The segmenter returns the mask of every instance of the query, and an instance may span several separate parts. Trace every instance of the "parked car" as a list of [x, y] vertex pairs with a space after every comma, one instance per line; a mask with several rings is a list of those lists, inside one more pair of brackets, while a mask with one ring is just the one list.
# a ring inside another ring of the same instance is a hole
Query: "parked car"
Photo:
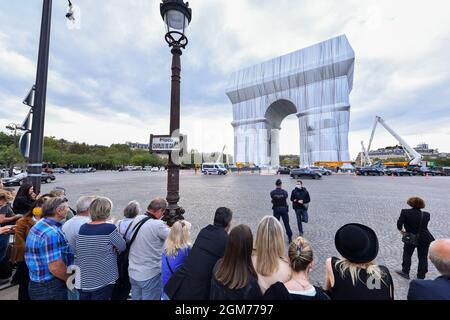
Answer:
[[161, 171], [159, 167], [153, 167], [152, 169], [151, 167], [151, 172], [157, 172]]
[[311, 166], [313, 167], [309, 167], [310, 170], [316, 172], [318, 172], [323, 175], [332, 175], [332, 171], [322, 167]]
[[54, 173], [54, 169], [47, 167], [46, 167], [41, 170], [46, 173], [52, 174]]
[[[7, 178], [2, 181], [5, 187], [16, 186], [20, 186], [25, 183], [27, 177], [27, 173], [21, 173], [11, 178]], [[50, 183], [56, 179], [56, 177], [52, 174], [42, 172], [41, 181], [43, 183]]]
[[450, 176], [450, 167], [443, 167], [442, 170], [443, 176]]
[[442, 175], [440, 171], [427, 167], [421, 167], [416, 170], [416, 174], [422, 176], [431, 176]]
[[308, 168], [299, 168], [295, 169], [292, 169], [290, 172], [290, 176], [295, 179], [302, 177], [304, 177], [314, 179], [320, 179], [322, 178], [322, 174], [318, 172], [313, 171]]
[[284, 175], [289, 175], [291, 171], [289, 168], [285, 167], [280, 167], [277, 172], [277, 174]]
[[16, 175], [17, 175], [24, 172], [24, 170], [22, 168], [18, 167], [14, 167], [13, 170], [13, 174]]
[[41, 181], [46, 183], [50, 183], [55, 180], [56, 180], [56, 176], [55, 178], [54, 174], [50, 173], [42, 172], [42, 174]]
[[69, 172], [74, 174], [81, 173], [85, 173], [96, 172], [96, 169], [91, 167], [89, 168], [78, 168], [70, 169]]
[[218, 163], [206, 163], [202, 164], [202, 173], [206, 175], [216, 174], [219, 175], [225, 175], [229, 172], [228, 171], [225, 167], [224, 164]]
[[55, 173], [63, 174], [67, 171], [65, 169], [61, 168], [57, 168], [53, 169], [54, 174]]
[[358, 175], [368, 176], [371, 175], [383, 176], [385, 173], [384, 174], [384, 170], [382, 167], [378, 167], [372, 166], [374, 167], [364, 167], [356, 168], [355, 173]]
[[413, 173], [405, 168], [390, 168], [385, 170], [385, 174], [391, 176], [413, 176]]

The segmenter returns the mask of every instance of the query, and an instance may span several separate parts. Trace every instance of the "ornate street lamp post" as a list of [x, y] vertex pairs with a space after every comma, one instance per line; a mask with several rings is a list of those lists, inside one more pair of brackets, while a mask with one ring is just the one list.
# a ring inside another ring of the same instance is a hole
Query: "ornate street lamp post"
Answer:
[[[172, 58], [171, 104], [170, 119], [170, 136], [180, 138], [180, 86], [181, 62], [180, 58], [182, 54], [181, 49], [184, 49], [188, 43], [188, 40], [184, 33], [191, 20], [192, 15], [192, 11], [189, 7], [189, 3], [182, 0], [163, 0], [160, 6], [161, 15], [167, 27], [167, 32], [164, 38], [171, 48]], [[175, 221], [183, 219], [184, 210], [178, 206], [179, 196], [179, 163], [175, 163], [172, 154], [169, 153], [167, 195], [168, 207], [164, 219], [171, 226]]]

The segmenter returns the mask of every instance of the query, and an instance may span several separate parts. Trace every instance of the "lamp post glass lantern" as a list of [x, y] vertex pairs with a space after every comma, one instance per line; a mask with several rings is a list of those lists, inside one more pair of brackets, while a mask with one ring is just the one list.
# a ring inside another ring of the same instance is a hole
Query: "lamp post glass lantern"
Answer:
[[[166, 41], [172, 49], [172, 60], [171, 93], [170, 116], [170, 135], [173, 137], [179, 137], [180, 121], [180, 93], [181, 71], [181, 60], [182, 50], [186, 47], [188, 40], [184, 33], [191, 20], [192, 13], [188, 2], [184, 3], [184, 0], [163, 0], [160, 6], [161, 16], [167, 27], [167, 32], [165, 36]], [[179, 172], [180, 168], [179, 163], [175, 163], [171, 154], [169, 154], [168, 169], [167, 196], [168, 207], [164, 215], [163, 219], [171, 227], [177, 220], [184, 220], [183, 215], [185, 211], [178, 205], [179, 198]]]
[[165, 37], [167, 42], [168, 42], [169, 46], [183, 48], [187, 45], [188, 41], [185, 35], [185, 31], [187, 27], [188, 27], [192, 17], [192, 11], [189, 7], [189, 2], [184, 3], [184, 0], [164, 0], [160, 5], [160, 9], [161, 15], [166, 26], [166, 30], [167, 32]]

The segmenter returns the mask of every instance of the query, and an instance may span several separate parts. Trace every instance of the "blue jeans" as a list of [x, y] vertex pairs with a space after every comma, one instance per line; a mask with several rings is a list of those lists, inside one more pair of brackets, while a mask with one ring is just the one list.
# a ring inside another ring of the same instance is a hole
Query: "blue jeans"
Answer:
[[10, 235], [8, 234], [3, 234], [1, 235], [0, 236], [0, 261], [3, 260], [6, 256], [7, 250], [9, 243]]
[[111, 284], [99, 289], [92, 291], [88, 291], [80, 290], [79, 293], [79, 300], [111, 300], [113, 291], [115, 285]]
[[292, 231], [290, 227], [289, 220], [289, 209], [286, 207], [281, 207], [277, 208], [274, 208], [273, 210], [273, 214], [276, 219], [280, 220], [280, 218], [282, 218], [289, 241], [293, 240], [292, 239]]
[[300, 236], [302, 236], [303, 235], [303, 231], [302, 222], [308, 223], [308, 211], [304, 209], [295, 209], [297, 220], [298, 227]]
[[68, 290], [68, 300], [80, 300], [80, 294], [79, 290], [75, 289], [73, 289], [73, 291], [69, 289]]
[[161, 300], [162, 284], [161, 274], [158, 275], [146, 281], [136, 281], [130, 277], [132, 300]]
[[55, 279], [43, 283], [39, 283], [30, 281], [28, 290], [29, 296], [31, 300], [68, 300], [67, 290], [68, 290], [65, 282], [59, 279], [55, 278]]

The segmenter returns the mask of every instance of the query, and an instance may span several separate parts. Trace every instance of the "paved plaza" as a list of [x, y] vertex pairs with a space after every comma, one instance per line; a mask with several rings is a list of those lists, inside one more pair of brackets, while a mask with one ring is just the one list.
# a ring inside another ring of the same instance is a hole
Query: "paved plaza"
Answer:
[[[394, 279], [396, 299], [406, 299], [408, 282], [395, 274], [394, 270], [399, 269], [401, 264], [402, 246], [401, 237], [396, 228], [396, 222], [401, 209], [406, 207], [406, 199], [411, 196], [419, 196], [425, 198], [431, 217], [430, 230], [436, 238], [450, 237], [450, 221], [449, 217], [450, 199], [448, 195], [450, 188], [450, 177], [360, 177], [352, 175], [335, 175], [319, 180], [303, 180], [311, 195], [312, 201], [309, 211], [310, 222], [304, 226], [305, 237], [311, 241], [315, 255], [315, 266], [312, 273], [313, 282], [323, 285], [325, 271], [324, 264], [326, 258], [338, 254], [334, 246], [334, 235], [338, 228], [347, 223], [354, 222], [366, 224], [376, 231], [380, 242], [380, 250], [377, 261], [390, 269]], [[193, 224], [193, 236], [195, 237], [201, 228], [212, 222], [215, 209], [221, 205], [231, 208], [234, 214], [234, 224], [244, 223], [250, 226], [255, 233], [256, 227], [261, 218], [272, 213], [269, 193], [273, 188], [277, 177], [272, 175], [246, 174], [239, 175], [235, 173], [228, 176], [206, 176], [189, 171], [183, 171], [180, 178], [181, 196], [181, 204], [186, 210], [185, 218]], [[167, 178], [165, 173], [143, 172], [98, 172], [90, 174], [67, 174], [57, 175], [57, 180], [51, 184], [43, 186], [43, 193], [57, 186], [66, 188], [71, 206], [75, 208], [75, 202], [79, 196], [93, 194], [107, 196], [114, 201], [114, 217], [119, 218], [124, 207], [130, 200], [138, 200], [144, 210], [153, 197], [166, 195]], [[17, 287], [0, 292], [0, 299], [15, 299]], [[287, 176], [280, 176], [289, 193], [294, 187], [296, 181]], [[290, 221], [295, 237], [298, 233], [294, 211], [290, 209]], [[439, 275], [431, 264], [426, 278], [433, 278]], [[418, 259], [414, 256], [411, 276], [415, 276]]]

